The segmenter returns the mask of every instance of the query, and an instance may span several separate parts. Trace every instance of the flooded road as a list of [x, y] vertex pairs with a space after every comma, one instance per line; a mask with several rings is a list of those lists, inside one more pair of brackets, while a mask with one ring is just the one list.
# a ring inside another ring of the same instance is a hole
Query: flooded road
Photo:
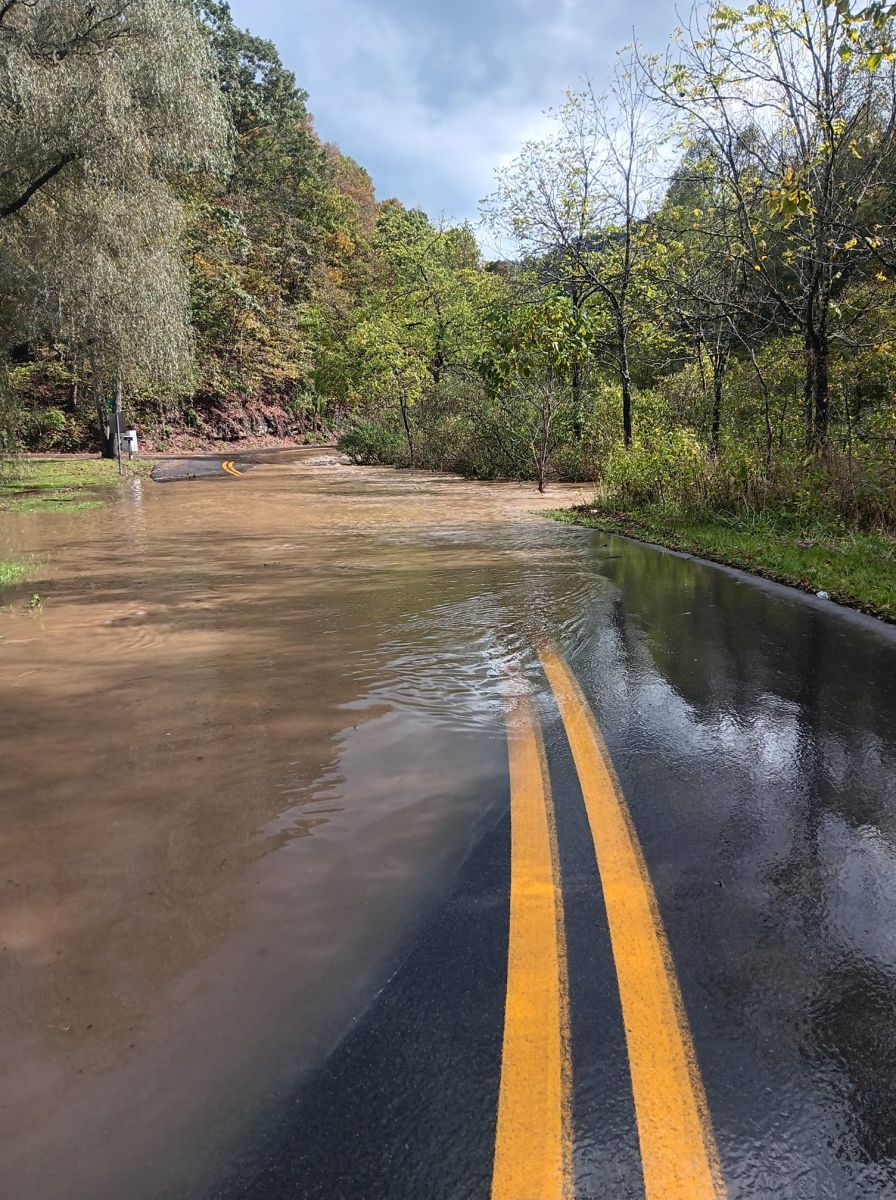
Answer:
[[685, 1053], [692, 1046], [726, 1195], [733, 1197], [896, 1197], [896, 638], [890, 628], [683, 558], [542, 519], [532, 489], [341, 465], [330, 452], [267, 453], [179, 484], [136, 480], [106, 509], [60, 515], [3, 515], [0, 556], [34, 556], [37, 576], [1, 614], [0, 946], [3, 1006], [0, 1195], [32, 1200], [192, 1200], [206, 1196], [447, 1199], [496, 1195], [496, 1124], [513, 972], [508, 970], [511, 799], [506, 712], [530, 695], [542, 733], [563, 924], [569, 1161], [576, 1197], [650, 1196], [649, 1148], [611, 891], [574, 736], [537, 651], [547, 644], [561, 651], [602, 734], [642, 855], [681, 1002]]

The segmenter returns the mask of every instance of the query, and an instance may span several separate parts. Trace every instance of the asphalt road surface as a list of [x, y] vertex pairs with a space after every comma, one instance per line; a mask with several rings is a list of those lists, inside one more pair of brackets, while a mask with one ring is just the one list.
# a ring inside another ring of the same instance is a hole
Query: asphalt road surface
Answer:
[[191, 480], [207, 481], [217, 479], [222, 480], [238, 478], [249, 471], [255, 464], [252, 456], [239, 456], [239, 463], [236, 457], [214, 454], [192, 456], [188, 459], [180, 458], [167, 458], [157, 463], [152, 472], [152, 478], [159, 483], [185, 482]]
[[[524, 1200], [646, 1196], [652, 1200], [694, 1200], [705, 1197], [859, 1197], [896, 1195], [896, 983], [893, 972], [893, 778], [886, 763], [893, 750], [893, 650], [835, 615], [804, 607], [791, 622], [753, 625], [761, 651], [742, 645], [737, 668], [690, 697], [694, 725], [685, 739], [676, 726], [683, 697], [642, 694], [612, 668], [634, 614], [617, 611], [616, 652], [582, 655], [575, 670], [545, 646], [537, 699], [509, 702], [507, 806], [471, 851], [445, 901], [369, 1010], [256, 1144], [246, 1148], [219, 1200], [363, 1197]], [[768, 707], [745, 759], [700, 746], [700, 726], [731, 722], [732, 736], [754, 706]], [[856, 740], [852, 717], [871, 704], [878, 736]], [[676, 647], [683, 686], [699, 686], [687, 662], [686, 647]], [[607, 712], [612, 760], [593, 717], [594, 708]], [[843, 657], [844, 668], [828, 675], [829, 638]], [[784, 757], [797, 768], [789, 779], [778, 773]]]

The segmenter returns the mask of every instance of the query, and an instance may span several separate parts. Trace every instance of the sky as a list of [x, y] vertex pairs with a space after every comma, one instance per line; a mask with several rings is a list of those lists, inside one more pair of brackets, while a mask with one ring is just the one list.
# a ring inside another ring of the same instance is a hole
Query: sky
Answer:
[[236, 22], [275, 42], [285, 63], [307, 91], [319, 134], [363, 165], [373, 177], [379, 199], [396, 196], [409, 207], [422, 207], [433, 220], [477, 220], [479, 200], [491, 190], [495, 168], [512, 159], [522, 142], [547, 129], [546, 110], [561, 101], [565, 90], [587, 74], [597, 83], [614, 64], [616, 51], [632, 39], [633, 25], [649, 49], [660, 49], [676, 21], [672, 0], [298, 0], [230, 0]]

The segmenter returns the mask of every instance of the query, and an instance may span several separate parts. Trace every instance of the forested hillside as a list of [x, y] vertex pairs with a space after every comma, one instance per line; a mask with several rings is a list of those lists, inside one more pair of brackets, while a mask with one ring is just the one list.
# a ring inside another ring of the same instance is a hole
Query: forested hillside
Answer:
[[[475, 476], [594, 481], [606, 509], [765, 513], [882, 529], [896, 522], [896, 41], [887, 8], [851, 12], [847, 0], [699, 6], [658, 57], [633, 46], [562, 100], [545, 139], [522, 146], [483, 204], [484, 238], [467, 226], [444, 227], [393, 199], [377, 202], [370, 176], [315, 131], [306, 96], [271, 44], [236, 28], [227, 4], [173, 0], [4, 0], [0, 5], [0, 341], [5, 449], [108, 447], [109, 407], [117, 395], [152, 443], [163, 447], [189, 433], [209, 439], [334, 433], [355, 460], [444, 468]], [[478, 243], [506, 245], [501, 261], [485, 262]]]

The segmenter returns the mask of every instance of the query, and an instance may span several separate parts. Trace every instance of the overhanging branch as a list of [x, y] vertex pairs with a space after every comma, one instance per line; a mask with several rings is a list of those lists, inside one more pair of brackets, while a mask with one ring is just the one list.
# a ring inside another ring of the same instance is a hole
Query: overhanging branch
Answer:
[[37, 192], [55, 177], [71, 162], [77, 157], [73, 152], [63, 156], [30, 183], [14, 201], [0, 207], [0, 219], [8, 218], [23, 208]]

